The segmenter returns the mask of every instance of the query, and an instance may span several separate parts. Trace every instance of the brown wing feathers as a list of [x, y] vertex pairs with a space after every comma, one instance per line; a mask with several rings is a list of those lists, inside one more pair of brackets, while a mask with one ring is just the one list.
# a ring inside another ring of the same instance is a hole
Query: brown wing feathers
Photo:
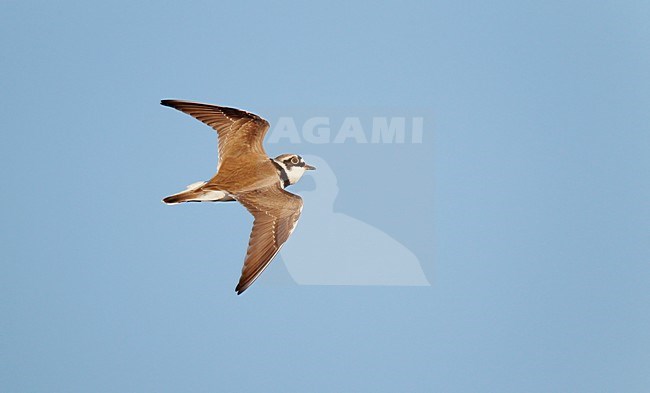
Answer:
[[238, 154], [244, 151], [260, 154], [265, 154], [262, 143], [269, 126], [268, 122], [257, 115], [237, 109], [200, 103], [177, 100], [162, 100], [161, 104], [181, 111], [193, 117], [216, 130], [219, 137], [219, 161], [229, 154]]
[[258, 190], [237, 196], [237, 200], [248, 209], [255, 218], [241, 277], [236, 289], [239, 295], [250, 286], [265, 269], [283, 245], [287, 241], [299, 218], [302, 208], [302, 199], [298, 196], [285, 191], [278, 184], [263, 190]]
[[[290, 236], [299, 218], [302, 207], [302, 198], [281, 189], [279, 177], [272, 185], [250, 191], [236, 193], [234, 189], [229, 189], [235, 199], [245, 206], [254, 217], [254, 222], [240, 280], [236, 288], [237, 293], [241, 294], [257, 279]], [[232, 108], [178, 100], [163, 100], [160, 104], [174, 108], [190, 115], [216, 130], [218, 134], [219, 163], [229, 157], [240, 157], [235, 167], [227, 166], [231, 174], [241, 169], [241, 157], [249, 155], [251, 160], [262, 158], [271, 165], [262, 146], [263, 138], [269, 127], [269, 122], [251, 113]], [[270, 173], [275, 173], [274, 169], [270, 168]]]

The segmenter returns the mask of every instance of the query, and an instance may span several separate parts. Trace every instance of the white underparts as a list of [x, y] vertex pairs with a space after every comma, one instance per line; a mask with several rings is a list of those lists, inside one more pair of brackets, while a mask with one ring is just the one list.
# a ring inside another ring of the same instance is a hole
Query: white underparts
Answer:
[[203, 181], [198, 181], [187, 186], [186, 189], [189, 190], [195, 190], [207, 184], [207, 182]]
[[[194, 196], [190, 201], [218, 201], [224, 199], [230, 199], [228, 194], [226, 192], [217, 190], [206, 190], [202, 193]], [[196, 190], [208, 183], [204, 181], [198, 181], [187, 186], [187, 191], [192, 190]]]
[[177, 204], [183, 202], [205, 202], [228, 201], [234, 200], [227, 192], [218, 190], [201, 190], [199, 189], [208, 183], [204, 181], [198, 181], [187, 186], [185, 190], [176, 194], [171, 195], [168, 199], [177, 196], [185, 196], [177, 202], [167, 203], [168, 204]]
[[218, 201], [224, 199], [230, 199], [228, 194], [225, 192], [221, 191], [209, 190], [211, 191], [206, 191], [192, 198], [193, 201]]

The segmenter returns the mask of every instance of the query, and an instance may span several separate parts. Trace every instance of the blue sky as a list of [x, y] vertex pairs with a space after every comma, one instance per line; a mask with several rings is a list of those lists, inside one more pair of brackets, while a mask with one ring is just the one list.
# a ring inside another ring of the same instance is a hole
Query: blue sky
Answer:
[[[650, 128], [650, 37], [647, 2], [405, 2], [378, 5], [373, 2], [259, 3], [217, 4], [213, 2], [66, 3], [5, 1], [0, 4], [0, 108], [3, 206], [0, 283], [0, 387], [11, 392], [74, 391], [280, 391], [641, 392], [650, 389], [650, 241]], [[325, 115], [338, 119], [349, 113], [426, 114], [423, 144], [268, 144], [269, 155], [292, 152], [323, 156], [337, 174], [339, 191], [334, 210], [380, 229], [417, 255], [431, 287], [312, 286], [291, 284], [280, 257], [245, 295], [233, 294], [252, 219], [238, 204], [164, 207], [159, 199], [214, 173], [216, 148], [213, 132], [198, 122], [158, 104], [162, 98], [181, 98], [244, 108], [271, 119], [290, 113]]]

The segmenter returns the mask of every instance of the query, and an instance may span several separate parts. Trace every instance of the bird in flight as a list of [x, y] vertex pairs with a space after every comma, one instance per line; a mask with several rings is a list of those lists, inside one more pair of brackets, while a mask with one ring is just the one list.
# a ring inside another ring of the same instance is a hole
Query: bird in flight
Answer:
[[283, 154], [275, 158], [268, 157], [263, 147], [263, 140], [270, 124], [259, 116], [242, 110], [201, 103], [177, 100], [162, 100], [160, 104], [176, 109], [193, 117], [214, 129], [218, 136], [218, 158], [217, 173], [209, 181], [199, 181], [188, 186], [186, 190], [164, 198], [163, 202], [170, 205], [186, 202], [215, 202], [238, 201], [253, 215], [254, 220], [241, 276], [235, 291], [239, 294], [243, 293], [261, 274], [281, 248], [295, 228], [303, 207], [302, 198], [285, 190], [286, 187], [299, 181], [305, 171], [316, 169], [306, 163], [298, 154]]

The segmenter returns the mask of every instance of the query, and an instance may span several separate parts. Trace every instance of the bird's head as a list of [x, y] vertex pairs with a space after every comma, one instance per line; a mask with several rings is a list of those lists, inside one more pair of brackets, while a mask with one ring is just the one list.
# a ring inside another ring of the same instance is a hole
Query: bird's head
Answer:
[[303, 175], [307, 170], [315, 170], [316, 168], [310, 165], [306, 164], [302, 157], [298, 155], [294, 154], [283, 154], [276, 157], [274, 161], [279, 165], [286, 171], [288, 179], [290, 184], [294, 184], [298, 182]]

